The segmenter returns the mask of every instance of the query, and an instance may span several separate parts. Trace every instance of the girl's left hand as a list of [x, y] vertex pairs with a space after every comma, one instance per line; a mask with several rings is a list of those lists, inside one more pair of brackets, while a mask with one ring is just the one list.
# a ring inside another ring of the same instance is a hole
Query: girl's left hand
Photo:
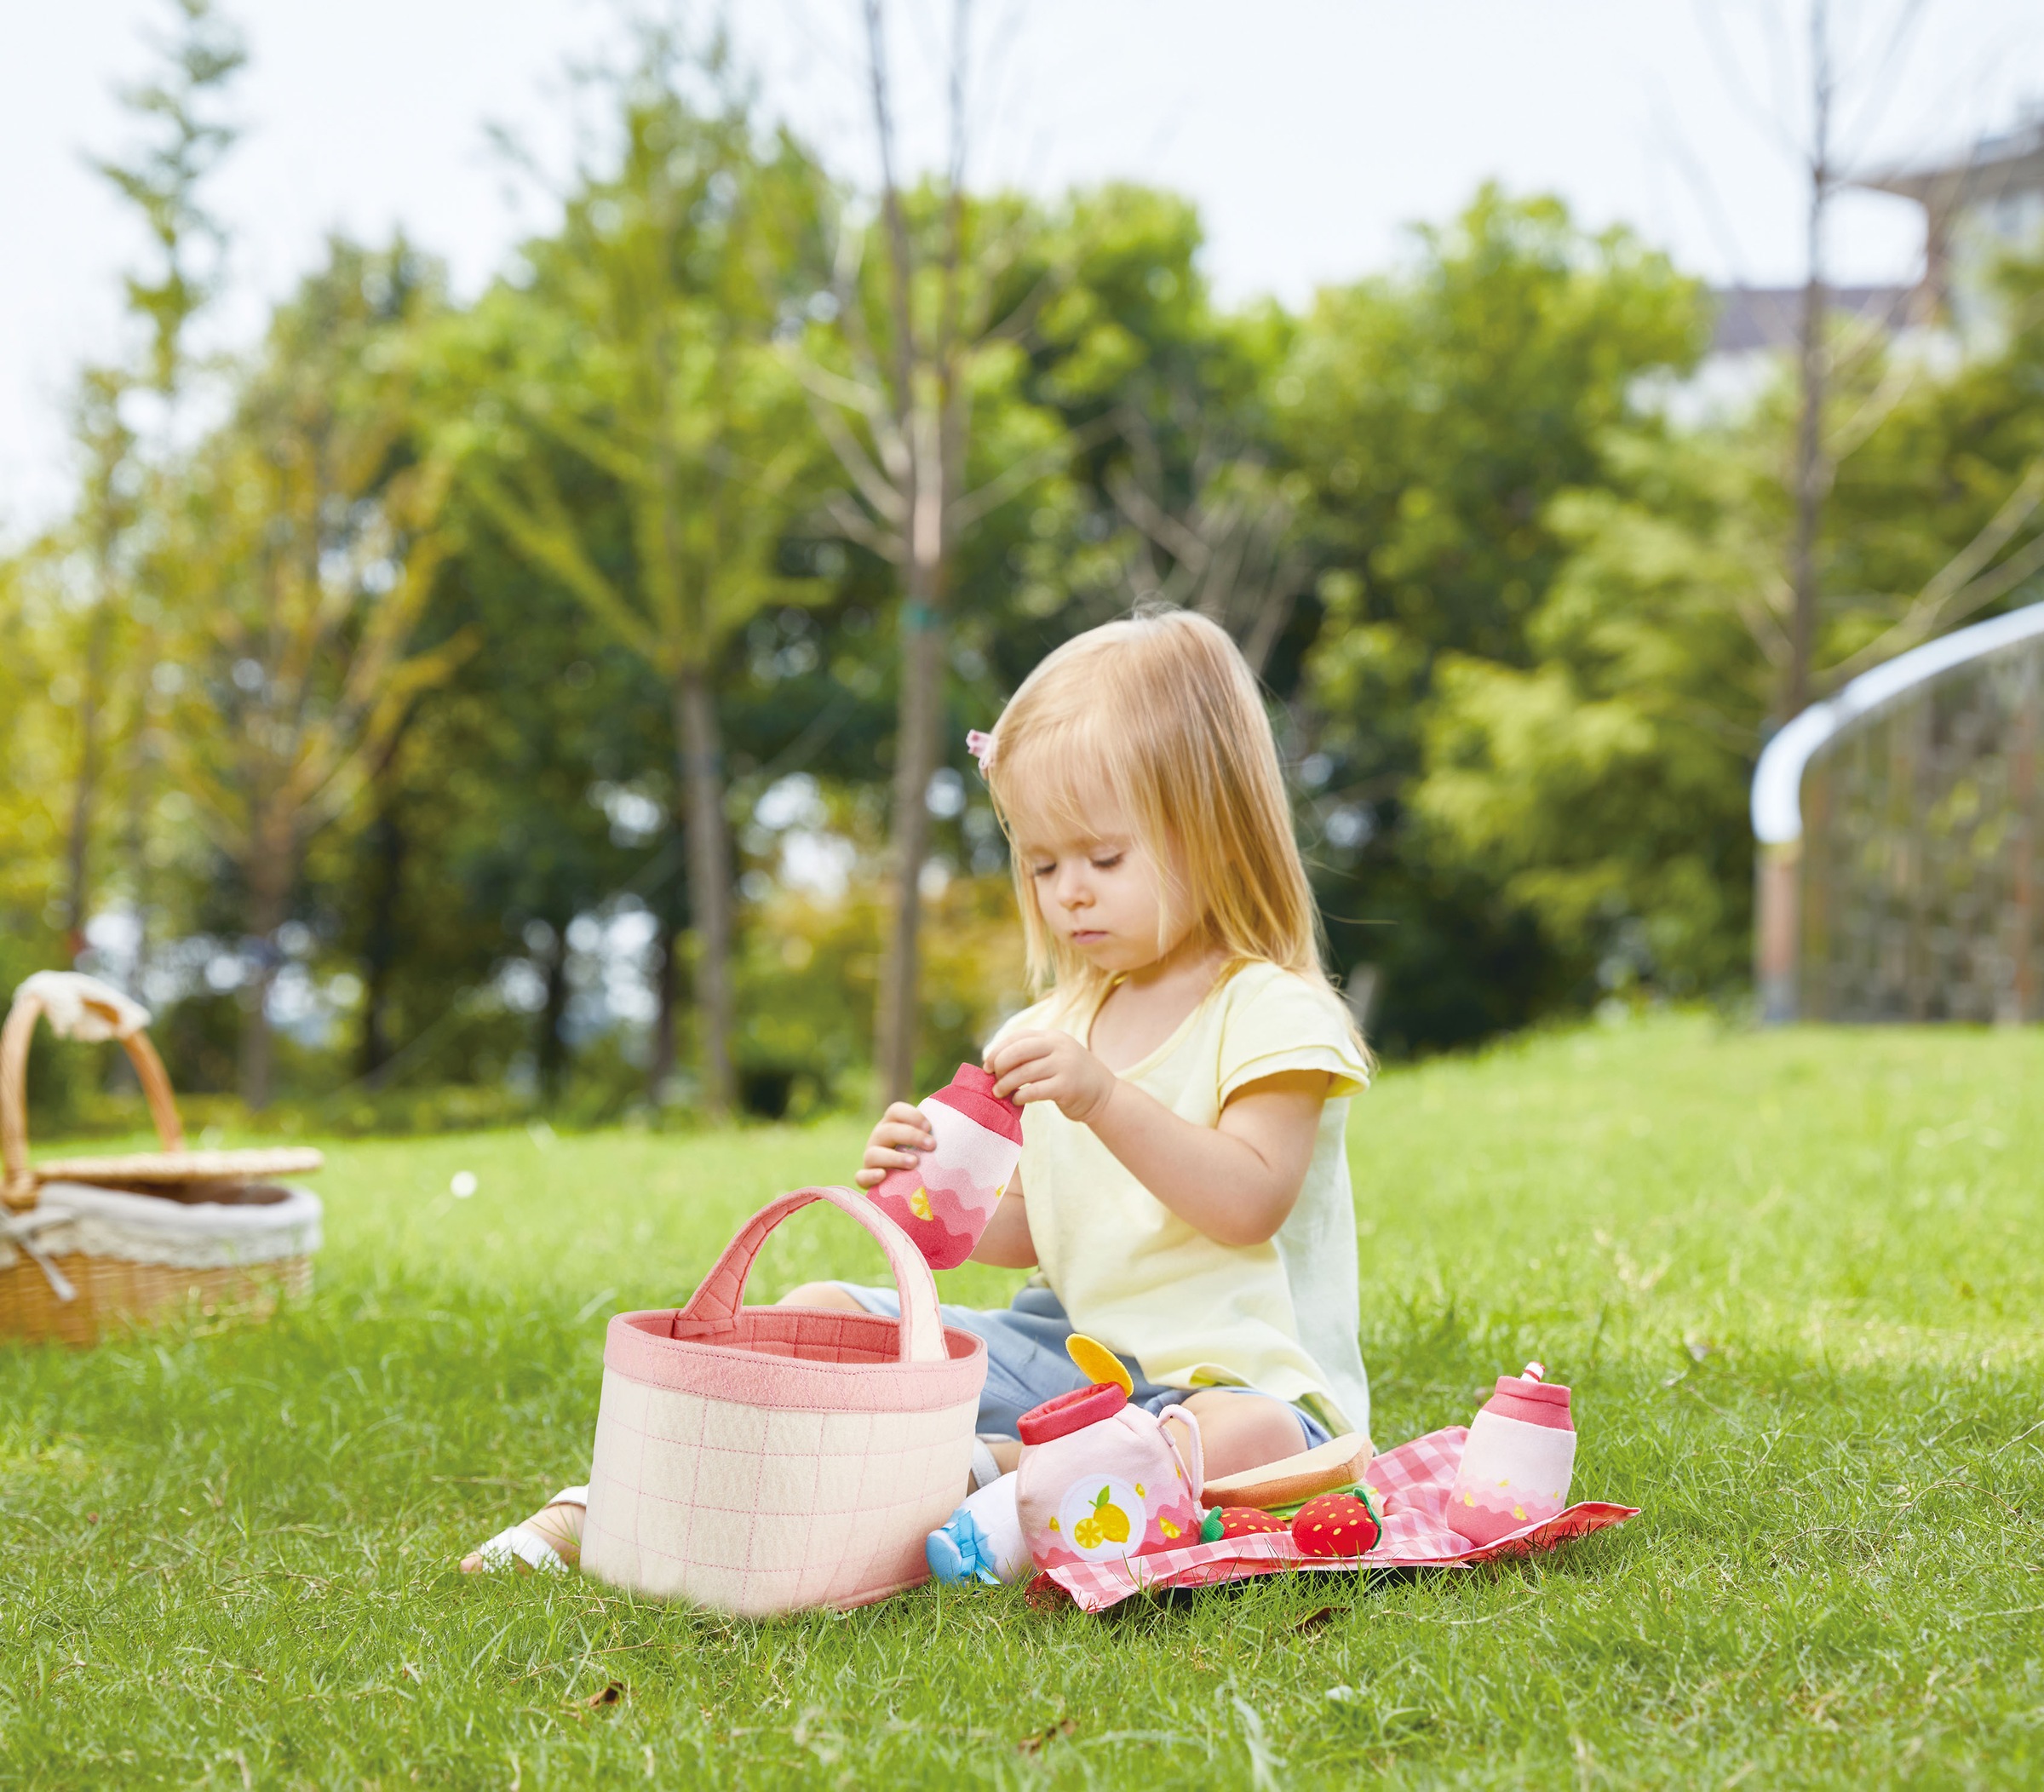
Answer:
[[1054, 1103], [1068, 1118], [1084, 1124], [1104, 1110], [1119, 1080], [1095, 1055], [1068, 1034], [1055, 1031], [1029, 1031], [1006, 1039], [985, 1055], [985, 1068], [996, 1077], [994, 1095], [1009, 1098], [1023, 1105], [1046, 1100]]

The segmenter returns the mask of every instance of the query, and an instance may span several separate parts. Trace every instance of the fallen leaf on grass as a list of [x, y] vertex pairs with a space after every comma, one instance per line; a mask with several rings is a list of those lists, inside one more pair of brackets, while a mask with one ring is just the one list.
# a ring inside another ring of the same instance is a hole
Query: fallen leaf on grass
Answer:
[[1068, 1738], [1076, 1732], [1077, 1726], [1075, 1720], [1069, 1719], [1024, 1738], [1016, 1745], [1019, 1753], [1030, 1758], [1036, 1755], [1049, 1741], [1060, 1738]]
[[1338, 1606], [1329, 1605], [1318, 1608], [1293, 1622], [1289, 1628], [1295, 1633], [1310, 1633], [1322, 1628], [1348, 1610], [1346, 1605]]
[[583, 1698], [581, 1703], [585, 1709], [595, 1709], [617, 1704], [625, 1697], [629, 1690], [624, 1683], [613, 1679], [599, 1691]]

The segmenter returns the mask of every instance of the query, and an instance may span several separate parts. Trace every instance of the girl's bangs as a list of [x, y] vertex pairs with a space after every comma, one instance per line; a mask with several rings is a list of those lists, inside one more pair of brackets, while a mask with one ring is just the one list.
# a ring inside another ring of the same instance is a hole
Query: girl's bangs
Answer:
[[1021, 818], [1077, 838], [1098, 830], [1104, 795], [1120, 811], [1124, 826], [1140, 830], [1144, 818], [1131, 786], [1128, 745], [1122, 731], [1095, 715], [1077, 715], [1043, 721], [1023, 732], [1014, 744], [1001, 742], [990, 781], [996, 803], [1012, 840]]

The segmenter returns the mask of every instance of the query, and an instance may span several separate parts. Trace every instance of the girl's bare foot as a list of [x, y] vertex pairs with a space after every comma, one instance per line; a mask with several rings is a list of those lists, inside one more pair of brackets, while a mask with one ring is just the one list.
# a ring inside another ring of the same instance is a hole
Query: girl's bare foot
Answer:
[[[581, 1499], [555, 1499], [514, 1528], [543, 1542], [570, 1571], [578, 1566], [586, 1506]], [[508, 1564], [520, 1572], [532, 1572], [532, 1564], [505, 1541], [513, 1535], [508, 1531], [461, 1559], [460, 1571], [472, 1574]]]

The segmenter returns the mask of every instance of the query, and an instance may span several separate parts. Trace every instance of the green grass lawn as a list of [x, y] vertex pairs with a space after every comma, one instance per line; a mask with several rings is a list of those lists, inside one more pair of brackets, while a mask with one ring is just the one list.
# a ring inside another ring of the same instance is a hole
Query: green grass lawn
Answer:
[[[330, 1226], [314, 1301], [265, 1328], [160, 1335], [81, 1354], [0, 1345], [0, 1783], [10, 1786], [718, 1783], [1232, 1785], [2044, 1783], [2044, 1036], [1951, 1031], [1748, 1034], [1686, 1019], [1555, 1036], [1385, 1077], [1354, 1113], [1365, 1334], [1380, 1446], [1468, 1417], [1491, 1377], [1537, 1355], [1576, 1390], [1579, 1495], [1641, 1505], [1643, 1517], [1536, 1563], [1384, 1579], [1299, 1578], [1128, 1605], [1103, 1617], [1029, 1610], [1014, 1593], [913, 1594], [851, 1614], [755, 1624], [639, 1604], [587, 1582], [460, 1577], [455, 1558], [586, 1467], [606, 1314], [682, 1298], [741, 1218], [777, 1189], [848, 1172], [861, 1130], [847, 1124], [702, 1139], [511, 1133], [336, 1146], [320, 1182]], [[812, 1210], [768, 1247], [755, 1295], [825, 1272], [873, 1278], [879, 1254], [841, 1218]], [[998, 1301], [1018, 1278], [972, 1267], [944, 1278], [950, 1298]]]

